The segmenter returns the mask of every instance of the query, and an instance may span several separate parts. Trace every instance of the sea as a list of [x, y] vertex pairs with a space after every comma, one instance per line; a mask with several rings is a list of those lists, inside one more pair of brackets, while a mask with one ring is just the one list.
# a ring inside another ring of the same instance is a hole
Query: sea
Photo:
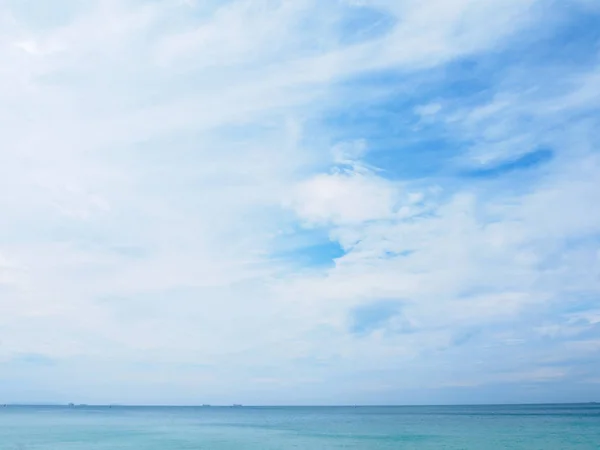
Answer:
[[600, 404], [567, 405], [481, 406], [290, 407], [137, 407], [77, 406], [0, 406], [0, 450], [274, 450], [303, 449], [310, 450], [341, 449], [380, 450], [420, 449], [453, 450], [596, 450], [600, 449]]

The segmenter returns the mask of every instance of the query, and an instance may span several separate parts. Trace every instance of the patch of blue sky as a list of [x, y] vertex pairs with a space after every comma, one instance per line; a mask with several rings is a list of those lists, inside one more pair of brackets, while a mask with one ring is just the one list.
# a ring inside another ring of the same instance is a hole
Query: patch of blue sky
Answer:
[[315, 268], [331, 267], [335, 265], [335, 260], [344, 255], [344, 251], [338, 242], [330, 240], [326, 232], [323, 228], [306, 229], [306, 228], [295, 227], [288, 232], [281, 234], [271, 241], [272, 249], [270, 255], [271, 259], [284, 261], [295, 266]]
[[[355, 97], [350, 106], [346, 101], [338, 108], [328, 112], [324, 121], [336, 141], [366, 139], [369, 150], [365, 157], [365, 162], [385, 170], [387, 178], [395, 179], [402, 178], [407, 179], [441, 176], [457, 157], [468, 149], [468, 143], [452, 135], [443, 123], [425, 121], [417, 113], [418, 108], [424, 105], [438, 102], [442, 105], [458, 100], [462, 108], [470, 103], [474, 106], [492, 98], [489, 90], [493, 84], [493, 80], [486, 81], [485, 75], [475, 75], [468, 60], [452, 64], [441, 73], [436, 74], [431, 71], [425, 75], [425, 80], [417, 80], [418, 75], [409, 76], [398, 73], [373, 74], [374, 81], [363, 78], [359, 82], [355, 80], [337, 88], [342, 92], [361, 89], [361, 84], [367, 84], [367, 91], [373, 83], [380, 83], [383, 75], [387, 86], [372, 96]], [[418, 84], [420, 89], [409, 88]], [[394, 79], [399, 87], [394, 89]]]
[[342, 14], [339, 27], [340, 39], [340, 44], [347, 45], [363, 42], [383, 36], [392, 29], [396, 21], [394, 17], [383, 10], [370, 7], [367, 5], [353, 5], [344, 8]]
[[[562, 76], [575, 70], [578, 72], [595, 66], [597, 62], [597, 50], [600, 39], [600, 14], [592, 14], [588, 11], [577, 7], [576, 2], [569, 2], [561, 11], [560, 16], [551, 18], [539, 23], [537, 27], [527, 29], [515, 39], [494, 51], [460, 58], [434, 70], [440, 78], [440, 86], [444, 91], [444, 98], [455, 98], [463, 102], [468, 101], [474, 92], [484, 95], [493, 95], [499, 87], [518, 86], [541, 87], [545, 90], [554, 84], [560, 85]], [[541, 73], [548, 73], [548, 77], [540, 78]]]
[[493, 178], [524, 170], [534, 169], [549, 163], [554, 158], [555, 154], [553, 150], [549, 149], [538, 149], [526, 153], [516, 158], [503, 161], [492, 165], [488, 165], [477, 168], [473, 168], [462, 173], [462, 175], [471, 178]]
[[[452, 164], [454, 158], [467, 150], [470, 144], [450, 135], [445, 128], [421, 123], [414, 111], [418, 106], [431, 101], [452, 105], [459, 103], [461, 107], [476, 106], [493, 99], [499, 80], [506, 80], [508, 71], [543, 70], [544, 64], [559, 63], [574, 52], [569, 48], [574, 45], [578, 50], [578, 56], [573, 62], [579, 64], [590, 63], [592, 59], [589, 46], [596, 38], [595, 18], [577, 15], [576, 21], [566, 21], [556, 34], [523, 40], [529, 54], [539, 55], [539, 60], [529, 58], [523, 59], [518, 47], [510, 46], [493, 53], [462, 58], [437, 69], [410, 74], [392, 70], [372, 73], [342, 82], [335, 88], [339, 97], [352, 92], [338, 109], [328, 111], [323, 118], [323, 124], [330, 132], [334, 141], [358, 139], [367, 139], [370, 150], [365, 158], [367, 163], [384, 169], [386, 177], [408, 179], [444, 175], [444, 170]], [[580, 46], [571, 40], [569, 45], [560, 44], [573, 36], [580, 24], [584, 26]], [[526, 155], [512, 167], [529, 164], [534, 156]], [[534, 77], [517, 77], [520, 83], [534, 85]], [[550, 153], [533, 153], [542, 159]], [[511, 167], [509, 163], [501, 168], [509, 172]]]
[[[382, 176], [392, 180], [397, 179], [416, 181], [420, 179], [436, 179], [448, 177], [448, 168], [452, 165], [456, 155], [461, 154], [465, 147], [461, 143], [445, 139], [441, 137], [437, 139], [431, 138], [409, 140], [400, 138], [396, 141], [386, 139], [385, 145], [378, 145], [369, 153], [365, 159], [369, 164], [382, 169]], [[378, 140], [373, 141], [377, 144]]]
[[[391, 71], [372, 73], [344, 81], [337, 86], [338, 96], [347, 98], [337, 109], [328, 111], [323, 121], [337, 140], [366, 139], [370, 148], [364, 160], [369, 164], [384, 169], [385, 177], [407, 179], [449, 175], [447, 171], [459, 155], [468, 151], [472, 143], [460, 139], [444, 126], [423, 123], [414, 110], [422, 104], [439, 103], [440, 107], [459, 108], [475, 107], [492, 101], [497, 93], [498, 85], [513, 88], [536, 88], [541, 96], [563, 90], [570, 74], [597, 62], [595, 56], [600, 34], [600, 16], [583, 13], [575, 7], [568, 11], [569, 18], [558, 22], [553, 33], [527, 33], [518, 45], [510, 45], [489, 53], [461, 58], [438, 68], [414, 73]], [[554, 152], [550, 149], [525, 149], [517, 159], [499, 163], [494, 167], [472, 171], [471, 176], [489, 177], [507, 174], [519, 169], [533, 168], [551, 160]], [[540, 86], [540, 74], [545, 74], [546, 68], [562, 75], [555, 79], [548, 76]], [[536, 118], [520, 117], [523, 123]]]
[[600, 39], [600, 10], [595, 11], [577, 2], [564, 2], [557, 8], [550, 8], [545, 11], [546, 20], [539, 23], [535, 29], [527, 33], [522, 33], [519, 45], [513, 53], [513, 59], [509, 63], [536, 65], [544, 66], [549, 63], [556, 64], [556, 68], [572, 65], [585, 65], [592, 64], [597, 50], [597, 44]]
[[275, 257], [287, 259], [295, 263], [311, 267], [312, 268], [321, 268], [325, 266], [334, 266], [336, 259], [344, 255], [345, 252], [337, 242], [328, 241], [300, 248], [293, 251], [283, 252], [278, 253]]
[[386, 178], [394, 179], [405, 178], [417, 178], [438, 174], [450, 160], [462, 151], [462, 146], [446, 138], [444, 129], [438, 125], [420, 126], [419, 119], [414, 113], [414, 109], [422, 103], [421, 99], [413, 99], [402, 93], [396, 95], [391, 95], [384, 99], [378, 99], [374, 102], [366, 98], [364, 103], [347, 108], [342, 108], [331, 112], [330, 116], [325, 118], [326, 126], [332, 130], [333, 139], [339, 141], [349, 141], [365, 139], [369, 150], [364, 157], [364, 162], [384, 170]]

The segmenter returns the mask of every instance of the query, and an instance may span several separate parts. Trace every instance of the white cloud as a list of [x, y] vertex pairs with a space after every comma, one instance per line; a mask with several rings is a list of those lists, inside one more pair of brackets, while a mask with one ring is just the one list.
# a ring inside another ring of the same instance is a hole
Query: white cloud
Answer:
[[292, 206], [300, 217], [309, 223], [323, 225], [330, 224], [334, 225], [360, 223], [372, 220], [382, 220], [392, 216], [396, 198], [396, 193], [394, 185], [366, 171], [350, 170], [318, 175], [297, 185]]

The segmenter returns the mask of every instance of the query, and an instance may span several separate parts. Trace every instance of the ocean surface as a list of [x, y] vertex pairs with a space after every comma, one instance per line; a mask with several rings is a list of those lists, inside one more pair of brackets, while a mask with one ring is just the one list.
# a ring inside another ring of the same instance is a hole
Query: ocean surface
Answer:
[[600, 450], [600, 404], [580, 405], [400, 407], [106, 407], [46, 407], [16, 406], [0, 407], [0, 450], [181, 450], [185, 449], [228, 450], [348, 449], [375, 450], [407, 449], [482, 450], [508, 449], [547, 450]]

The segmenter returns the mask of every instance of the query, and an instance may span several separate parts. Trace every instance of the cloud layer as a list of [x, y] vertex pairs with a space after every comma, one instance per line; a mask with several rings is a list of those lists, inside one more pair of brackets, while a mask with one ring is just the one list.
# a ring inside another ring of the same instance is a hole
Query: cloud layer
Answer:
[[590, 2], [436, 0], [400, 1], [233, 0], [229, 1], [133, 0], [56, 1], [45, 10], [32, 2], [0, 0], [0, 116], [3, 125], [0, 143], [0, 400], [161, 404], [233, 403], [278, 404], [416, 403], [546, 401], [587, 401], [600, 395], [598, 359], [600, 351], [600, 143], [598, 138], [600, 97], [599, 12]]

